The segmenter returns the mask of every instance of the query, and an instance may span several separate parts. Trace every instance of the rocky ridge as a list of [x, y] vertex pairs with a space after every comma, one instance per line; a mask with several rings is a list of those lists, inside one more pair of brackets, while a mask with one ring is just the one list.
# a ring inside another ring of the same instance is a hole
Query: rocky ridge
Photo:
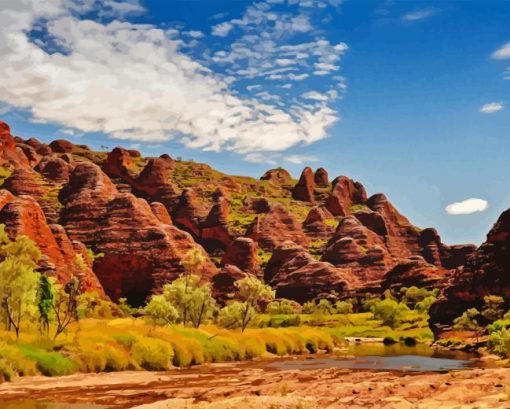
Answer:
[[[137, 151], [118, 147], [109, 152], [94, 152], [86, 146], [60, 140], [45, 144], [34, 138], [13, 137], [8, 126], [0, 121], [0, 222], [5, 223], [10, 234], [25, 234], [37, 242], [45, 256], [41, 268], [64, 282], [70, 275], [81, 275], [88, 289], [105, 293], [114, 300], [125, 296], [133, 305], [141, 304], [148, 295], [183, 272], [182, 261], [188, 251], [194, 249], [204, 253], [203, 279], [211, 281], [217, 294], [230, 291], [234, 279], [246, 274], [261, 276], [276, 289], [277, 295], [302, 302], [317, 297], [328, 297], [333, 293], [345, 297], [386, 286], [404, 285], [439, 286], [476, 251], [474, 246], [446, 246], [433, 228], [419, 229], [400, 213], [382, 193], [368, 196], [362, 184], [343, 175], [331, 179], [325, 169], [305, 168], [299, 180], [295, 181], [287, 171], [280, 168], [267, 171], [259, 180], [247, 177], [225, 175], [204, 164], [172, 159], [169, 155], [145, 158]], [[81, 258], [85, 260], [86, 269], [72, 261]], [[86, 255], [90, 252], [103, 255], [92, 260]]]

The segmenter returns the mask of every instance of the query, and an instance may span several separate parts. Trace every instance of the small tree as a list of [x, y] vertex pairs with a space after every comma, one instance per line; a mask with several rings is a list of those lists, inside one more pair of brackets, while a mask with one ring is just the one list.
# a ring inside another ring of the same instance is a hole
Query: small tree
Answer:
[[474, 331], [475, 333], [477, 343], [478, 341], [479, 332], [481, 328], [478, 322], [477, 318], [480, 316], [480, 312], [475, 308], [471, 308], [466, 310], [462, 315], [454, 320], [454, 326], [453, 324], [454, 329], [469, 331]]
[[345, 301], [337, 301], [334, 306], [336, 313], [341, 314], [348, 314], [353, 312], [353, 306], [351, 302]]
[[211, 294], [211, 290], [209, 284], [200, 284], [200, 277], [196, 275], [182, 275], [171, 283], [163, 286], [163, 294], [167, 301], [171, 303], [177, 310], [179, 314], [180, 321], [186, 326], [189, 321], [196, 329], [200, 326], [204, 319], [211, 316], [217, 304]]
[[259, 311], [260, 302], [268, 302], [274, 299], [275, 292], [267, 285], [254, 276], [248, 276], [235, 282], [234, 284], [237, 290], [237, 296], [239, 300], [227, 306], [220, 311], [218, 322], [223, 326], [228, 327], [241, 327], [242, 333], [256, 316]]
[[41, 332], [49, 333], [51, 319], [52, 319], [53, 304], [54, 298], [54, 288], [53, 284], [51, 280], [47, 275], [41, 274], [40, 278], [38, 296], [38, 300], [39, 320], [41, 328]]
[[287, 299], [280, 299], [270, 302], [266, 307], [266, 313], [273, 315], [287, 315], [299, 313], [299, 306], [295, 306], [297, 304]]
[[383, 324], [393, 328], [401, 321], [404, 315], [410, 311], [408, 307], [404, 303], [399, 303], [395, 300], [391, 298], [384, 298], [386, 299], [380, 300], [372, 305], [371, 310], [374, 315], [374, 318], [381, 320]]
[[174, 306], [166, 299], [164, 295], [153, 295], [150, 300], [148, 304], [145, 306], [144, 311], [147, 317], [156, 324], [163, 325], [172, 324], [176, 322], [179, 317], [178, 313]]
[[34, 242], [25, 236], [19, 236], [14, 240], [10, 240], [5, 230], [5, 225], [0, 225], [0, 276], [0, 304], [4, 320], [8, 330], [14, 330], [18, 339], [23, 321], [27, 318], [35, 316], [37, 309], [37, 296], [40, 275], [36, 272], [37, 264], [41, 254]]
[[504, 311], [502, 307], [504, 303], [504, 299], [500, 296], [493, 295], [489, 295], [484, 297], [484, 301], [485, 305], [480, 314], [488, 321], [493, 322], [503, 317]]
[[52, 306], [55, 319], [56, 327], [54, 338], [55, 339], [62, 333], [64, 332], [72, 321], [79, 322], [79, 313], [78, 315], [79, 307], [80, 283], [77, 277], [72, 277], [63, 287], [60, 285], [55, 285], [55, 293], [53, 304]]

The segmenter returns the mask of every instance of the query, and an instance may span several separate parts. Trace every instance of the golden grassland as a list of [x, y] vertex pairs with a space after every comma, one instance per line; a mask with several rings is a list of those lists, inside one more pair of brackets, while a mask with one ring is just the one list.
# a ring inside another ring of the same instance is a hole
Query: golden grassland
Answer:
[[198, 329], [188, 328], [181, 325], [155, 326], [140, 318], [95, 319], [87, 318], [72, 326], [55, 341], [36, 330], [22, 332], [18, 341], [12, 332], [0, 331], [0, 378], [10, 380], [20, 376], [36, 375], [57, 376], [81, 372], [95, 372], [133, 370], [163, 371], [175, 367], [185, 367], [206, 363], [238, 361], [276, 355], [281, 356], [314, 353], [320, 350], [332, 352], [334, 348], [345, 345], [344, 336], [370, 336], [391, 337], [398, 340], [410, 336], [420, 341], [431, 340], [430, 331], [419, 322], [409, 327], [394, 329], [380, 325], [380, 321], [372, 319], [370, 313], [327, 316], [325, 320], [316, 316], [303, 314], [299, 316], [303, 325], [291, 327], [267, 327], [269, 320], [288, 320], [291, 316], [278, 315], [274, 316], [261, 315], [256, 323], [264, 328], [249, 328], [243, 333], [239, 330], [224, 329], [213, 325], [205, 325]]

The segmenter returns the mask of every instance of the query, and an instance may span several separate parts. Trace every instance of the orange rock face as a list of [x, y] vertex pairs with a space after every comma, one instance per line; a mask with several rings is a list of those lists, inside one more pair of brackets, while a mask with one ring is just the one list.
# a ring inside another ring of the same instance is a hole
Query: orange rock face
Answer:
[[239, 237], [232, 242], [225, 253], [222, 260], [222, 265], [234, 265], [244, 272], [249, 272], [255, 274], [257, 273], [259, 269], [257, 261], [257, 244], [252, 239], [244, 237]]
[[349, 271], [338, 268], [329, 263], [315, 260], [305, 249], [291, 242], [287, 242], [276, 248], [265, 270], [265, 280], [276, 289], [276, 297], [290, 299], [302, 303], [315, 298], [327, 298], [331, 296], [332, 291], [342, 294], [347, 293], [358, 284], [357, 280]]
[[280, 204], [276, 204], [271, 209], [269, 213], [264, 217], [258, 216], [247, 230], [246, 235], [259, 243], [260, 247], [267, 250], [272, 250], [277, 246], [286, 241], [291, 241], [299, 245], [308, 246], [309, 241], [304, 232], [300, 223], [286, 210], [284, 206]]
[[[214, 280], [215, 294], [232, 292], [234, 280], [247, 273], [261, 275], [257, 252], [261, 248], [271, 258], [264, 271], [265, 278], [277, 291], [278, 296], [301, 300], [327, 296], [332, 290], [345, 294], [413, 283], [419, 286], [442, 285], [452, 269], [460, 268], [474, 251], [474, 246], [446, 246], [433, 228], [417, 229], [380, 193], [368, 198], [363, 186], [345, 176], [336, 177], [330, 184], [327, 170], [305, 168], [296, 184], [286, 170], [280, 168], [267, 171], [260, 181], [246, 177], [225, 175], [204, 164], [174, 160], [166, 154], [159, 157], [142, 158], [140, 152], [117, 147], [106, 156], [62, 139], [48, 145], [36, 139], [13, 138], [7, 125], [0, 121], [0, 164], [4, 169], [0, 194], [0, 216], [11, 234], [27, 234], [35, 240], [45, 255], [41, 269], [64, 282], [74, 275], [80, 277], [84, 289], [101, 292], [103, 287], [111, 298], [127, 297], [134, 305], [141, 305], [147, 296], [184, 271], [181, 262], [189, 250], [203, 250], [206, 260], [203, 270], [203, 280]], [[491, 253], [494, 245], [508, 236], [503, 227], [493, 233], [482, 255], [497, 258], [500, 252]], [[94, 260], [89, 259], [87, 248], [105, 256]], [[219, 274], [210, 257], [224, 266]], [[476, 271], [471, 262], [465, 266], [466, 271]], [[493, 271], [480, 261], [482, 270]], [[445, 294], [446, 298], [454, 301], [455, 295]]]
[[314, 192], [315, 186], [314, 175], [312, 169], [307, 166], [303, 171], [298, 182], [294, 187], [292, 191], [292, 197], [297, 200], [314, 203]]
[[441, 331], [443, 327], [447, 327], [468, 308], [481, 308], [483, 304], [483, 297], [489, 294], [503, 296], [507, 307], [510, 302], [510, 209], [507, 209], [500, 217], [488, 234], [485, 242], [473, 253], [469, 256], [463, 267], [457, 269], [443, 291], [438, 301], [432, 305], [430, 312], [430, 321], [432, 330], [437, 333]]
[[[124, 295], [134, 304], [140, 305], [150, 293], [175, 278], [184, 271], [181, 262], [189, 250], [195, 249], [204, 250], [194, 242], [190, 235], [174, 226], [162, 223], [155, 215], [147, 202], [129, 193], [119, 193], [111, 181], [96, 165], [89, 163], [82, 163], [76, 166], [64, 191], [66, 205], [62, 213], [62, 222], [72, 239], [78, 240], [97, 251], [106, 254], [94, 264], [94, 269], [107, 294], [115, 300]], [[207, 256], [203, 274], [205, 278], [209, 277], [217, 270]]]
[[[88, 289], [102, 293], [102, 288], [90, 268], [81, 268], [72, 244], [64, 229], [59, 225], [48, 225], [43, 212], [36, 200], [29, 196], [8, 196], [9, 200], [4, 200], [0, 213], [0, 223], [6, 224], [6, 230], [12, 238], [21, 235], [25, 235], [34, 241], [41, 251], [43, 255], [41, 268], [48, 274], [56, 277], [58, 281], [65, 283], [74, 275], [84, 277], [87, 282]], [[82, 284], [85, 285], [85, 279]]]

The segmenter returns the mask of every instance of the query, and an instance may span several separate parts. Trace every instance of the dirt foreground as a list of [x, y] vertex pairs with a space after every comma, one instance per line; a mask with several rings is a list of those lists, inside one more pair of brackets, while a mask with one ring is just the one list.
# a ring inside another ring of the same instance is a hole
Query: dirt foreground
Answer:
[[190, 369], [177, 369], [166, 372], [129, 372], [94, 374], [80, 374], [57, 378], [29, 377], [10, 383], [0, 384], [0, 408], [9, 401], [30, 399], [69, 403], [92, 403], [113, 408], [162, 409], [224, 409], [228, 408], [251, 409], [322, 409], [326, 408], [353, 409], [369, 408], [386, 409], [457, 409], [510, 408], [510, 368], [476, 369], [439, 374], [411, 374], [360, 370], [356, 371], [341, 368], [278, 371], [255, 362], [204, 365]]

